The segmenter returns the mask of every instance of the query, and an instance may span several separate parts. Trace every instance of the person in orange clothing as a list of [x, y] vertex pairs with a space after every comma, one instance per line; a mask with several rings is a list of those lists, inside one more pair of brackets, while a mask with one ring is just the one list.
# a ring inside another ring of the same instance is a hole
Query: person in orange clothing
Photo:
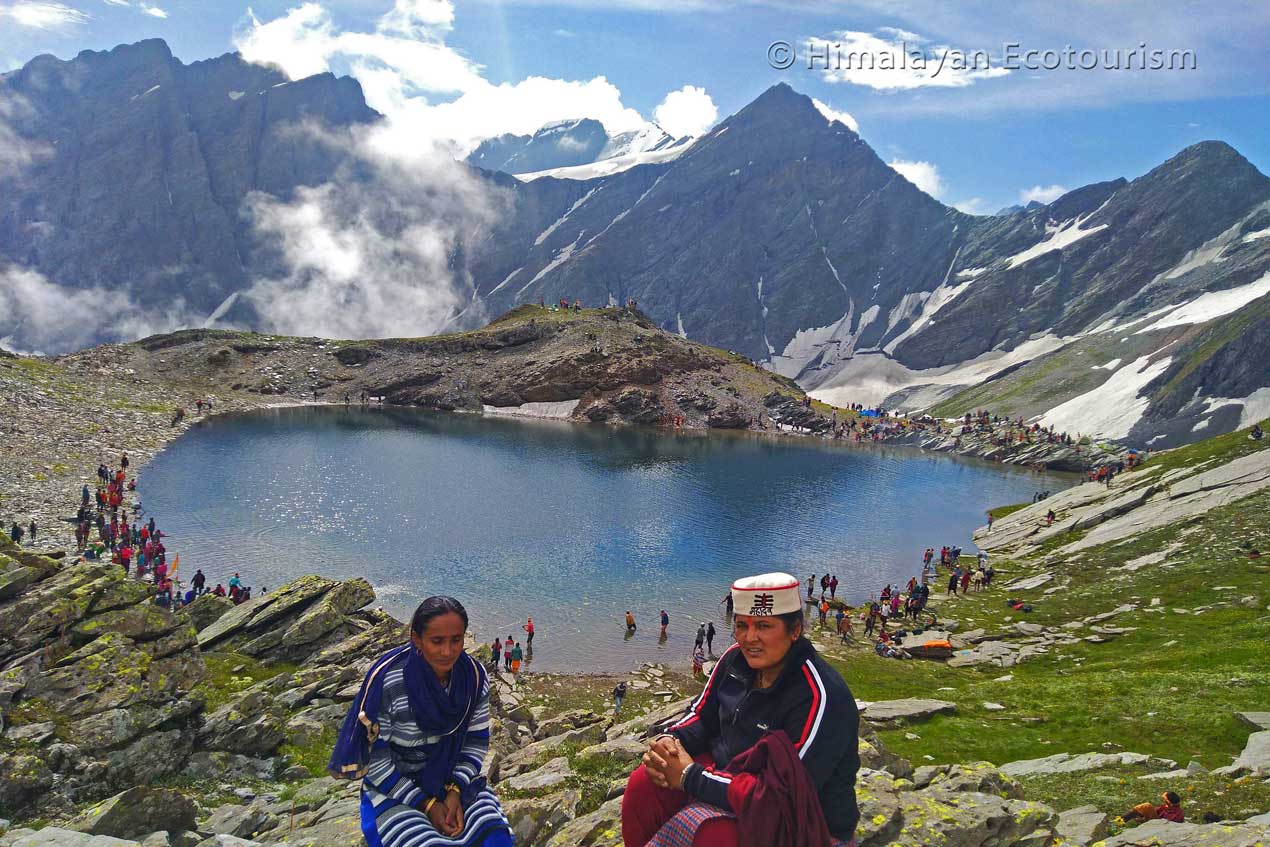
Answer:
[[1161, 796], [1164, 801], [1162, 805], [1155, 805], [1149, 802], [1139, 804], [1121, 817], [1126, 822], [1137, 820], [1147, 821], [1157, 819], [1161, 819], [1179, 823], [1184, 822], [1184, 816], [1179, 795], [1172, 791], [1165, 791]]

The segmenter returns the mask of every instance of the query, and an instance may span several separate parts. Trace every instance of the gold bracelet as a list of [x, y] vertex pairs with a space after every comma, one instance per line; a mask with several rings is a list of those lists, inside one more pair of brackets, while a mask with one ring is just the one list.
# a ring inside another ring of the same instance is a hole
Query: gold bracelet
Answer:
[[429, 813], [430, 809], [438, 800], [434, 797], [430, 797], [425, 805], [424, 810], [425, 815]]
[[461, 794], [463, 789], [454, 781], [450, 781], [445, 784], [445, 788], [447, 792], [453, 792]]

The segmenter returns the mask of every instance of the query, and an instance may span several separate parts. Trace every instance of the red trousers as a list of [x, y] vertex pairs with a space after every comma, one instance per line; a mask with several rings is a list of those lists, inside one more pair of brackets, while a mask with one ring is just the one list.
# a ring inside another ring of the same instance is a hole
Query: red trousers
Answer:
[[[667, 821], [693, 800], [684, 791], [655, 786], [642, 763], [629, 777], [621, 807], [622, 836], [625, 847], [643, 847]], [[735, 818], [722, 817], [709, 820], [697, 830], [692, 843], [694, 847], [739, 847], [739, 832]], [[697, 762], [708, 766], [713, 765], [713, 758], [706, 754], [695, 758]]]

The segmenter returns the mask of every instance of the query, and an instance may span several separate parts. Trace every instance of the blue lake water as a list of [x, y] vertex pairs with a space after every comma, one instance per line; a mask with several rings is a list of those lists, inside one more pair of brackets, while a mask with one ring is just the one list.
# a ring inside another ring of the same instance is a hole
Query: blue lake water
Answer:
[[[668, 434], [651, 430], [448, 414], [397, 408], [293, 408], [211, 418], [200, 422], [147, 465], [139, 480], [144, 505], [170, 536], [169, 549], [180, 554], [184, 579], [201, 567], [213, 585], [239, 571], [255, 593], [309, 572], [340, 578], [362, 575], [374, 585], [384, 609], [406, 619], [420, 599], [439, 592], [456, 596], [468, 607], [477, 638], [524, 634], [520, 627], [531, 614], [537, 627], [531, 670], [622, 670], [647, 660], [687, 664], [697, 623], [713, 617], [728, 644], [720, 600], [737, 576], [782, 569], [801, 577], [830, 571], [840, 576], [839, 594], [852, 602], [918, 573], [924, 547], [958, 544], [971, 551], [970, 534], [991, 506], [1027, 500], [1039, 489], [1065, 487], [1058, 477], [914, 450], [735, 433]], [[672, 617], [668, 640], [659, 644], [656, 618], [663, 607]], [[627, 640], [622, 617], [630, 608], [640, 628]]]

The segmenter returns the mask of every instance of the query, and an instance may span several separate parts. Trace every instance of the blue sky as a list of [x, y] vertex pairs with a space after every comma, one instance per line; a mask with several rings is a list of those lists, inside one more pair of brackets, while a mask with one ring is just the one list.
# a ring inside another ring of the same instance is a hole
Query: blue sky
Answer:
[[[187, 63], [242, 47], [251, 59], [277, 62], [296, 75], [326, 68], [360, 78], [371, 102], [411, 132], [442, 132], [461, 149], [496, 131], [522, 131], [542, 120], [588, 115], [629, 128], [653, 116], [688, 131], [735, 112], [773, 83], [783, 81], [852, 117], [867, 143], [942, 201], [980, 212], [1105, 179], [1140, 175], [1189, 144], [1206, 139], [1225, 140], [1270, 174], [1270, 3], [1228, 2], [1198, 10], [1190, 3], [1132, 1], [968, 3], [862, 0], [843, 2], [684, 0], [322, 0], [300, 2], [213, 0], [0, 0], [0, 67], [13, 68], [44, 51], [67, 59], [82, 49], [102, 49], [148, 37], [163, 37]], [[1179, 70], [1004, 69], [1007, 43], [1027, 49], [1165, 50], [1192, 51], [1195, 66]], [[918, 50], [930, 61], [925, 71], [834, 74], [805, 66], [810, 44], [873, 55]], [[979, 50], [988, 58], [989, 74], [932, 73], [938, 57]], [[767, 48], [776, 39], [790, 42], [798, 59], [789, 70], [770, 67]]]

